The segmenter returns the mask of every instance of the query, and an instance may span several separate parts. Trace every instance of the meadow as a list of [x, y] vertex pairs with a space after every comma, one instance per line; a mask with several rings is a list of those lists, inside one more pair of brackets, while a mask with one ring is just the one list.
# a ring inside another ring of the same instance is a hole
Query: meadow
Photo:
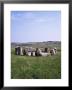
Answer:
[[12, 48], [11, 51], [11, 78], [14, 79], [60, 79], [61, 77], [61, 50], [59, 49], [56, 55], [44, 57], [40, 56], [39, 57], [33, 56], [23, 56], [15, 55], [14, 48]]

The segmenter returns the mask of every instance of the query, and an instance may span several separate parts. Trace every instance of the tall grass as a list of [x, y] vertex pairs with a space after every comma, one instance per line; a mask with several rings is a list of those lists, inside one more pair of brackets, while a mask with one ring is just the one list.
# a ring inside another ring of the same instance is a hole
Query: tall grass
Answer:
[[42, 57], [43, 56], [39, 57], [27, 56], [19, 56], [14, 54], [14, 49], [12, 49], [11, 56], [11, 78], [14, 79], [60, 79], [61, 77], [61, 53], [59, 50], [58, 53], [56, 55], [52, 56]]

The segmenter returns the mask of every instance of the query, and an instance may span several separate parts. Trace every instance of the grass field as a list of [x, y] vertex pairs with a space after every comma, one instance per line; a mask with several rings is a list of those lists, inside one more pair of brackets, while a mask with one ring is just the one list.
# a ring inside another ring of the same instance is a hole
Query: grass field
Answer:
[[12, 49], [11, 56], [11, 78], [14, 79], [60, 79], [61, 77], [61, 53], [59, 50], [58, 53], [56, 55], [52, 56], [42, 57], [43, 56], [39, 57], [25, 56], [18, 56], [14, 54], [14, 49]]

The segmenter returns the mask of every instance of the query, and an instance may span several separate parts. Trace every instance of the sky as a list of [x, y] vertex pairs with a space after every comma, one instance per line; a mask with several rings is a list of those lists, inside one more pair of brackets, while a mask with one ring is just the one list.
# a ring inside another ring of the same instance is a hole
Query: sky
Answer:
[[59, 11], [11, 11], [11, 42], [18, 42], [22, 43], [29, 42], [35, 42], [50, 41], [61, 41], [61, 12]]

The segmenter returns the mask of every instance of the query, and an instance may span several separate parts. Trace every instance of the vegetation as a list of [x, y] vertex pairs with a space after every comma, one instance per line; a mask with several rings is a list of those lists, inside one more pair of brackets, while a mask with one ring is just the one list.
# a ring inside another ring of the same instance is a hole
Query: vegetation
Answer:
[[59, 47], [58, 52], [56, 55], [52, 56], [42, 57], [43, 56], [38, 57], [28, 56], [23, 56], [15, 55], [14, 50], [14, 48], [12, 48], [11, 55], [11, 78], [14, 79], [60, 79], [61, 77], [61, 51]]

